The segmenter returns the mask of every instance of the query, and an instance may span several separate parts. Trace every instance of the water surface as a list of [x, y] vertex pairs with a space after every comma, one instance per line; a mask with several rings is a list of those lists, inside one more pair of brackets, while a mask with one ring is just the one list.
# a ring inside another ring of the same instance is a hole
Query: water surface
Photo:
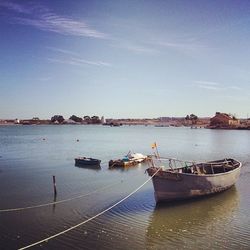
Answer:
[[[0, 212], [0, 249], [15, 249], [25, 246], [62, 231], [91, 217], [112, 205], [127, 195], [149, 178], [144, 171], [148, 166], [144, 164], [125, 170], [108, 170], [108, 160], [123, 157], [129, 150], [146, 154], [152, 154], [150, 145], [156, 141], [161, 155], [188, 160], [211, 160], [229, 157], [236, 158], [244, 163], [239, 180], [235, 186], [226, 192], [203, 199], [160, 205], [155, 205], [152, 182], [148, 183], [137, 193], [116, 207], [92, 221], [72, 231], [33, 248], [42, 249], [199, 249], [250, 249], [250, 243], [250, 167], [250, 131], [213, 130], [165, 127], [137, 126], [110, 127], [102, 126], [66, 126], [0, 126], [0, 209], [24, 207], [42, 204], [54, 201], [52, 175], [56, 176], [58, 193], [56, 201], [83, 195], [87, 196], [56, 205], [12, 212]], [[79, 168], [74, 166], [74, 157], [82, 155], [102, 159], [102, 170], [96, 170]]]

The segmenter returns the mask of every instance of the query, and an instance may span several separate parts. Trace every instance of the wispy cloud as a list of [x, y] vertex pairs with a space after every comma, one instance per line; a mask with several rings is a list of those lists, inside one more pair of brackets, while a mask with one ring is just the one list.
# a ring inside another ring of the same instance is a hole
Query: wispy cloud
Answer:
[[185, 51], [193, 51], [199, 49], [206, 49], [209, 48], [204, 45], [195, 43], [185, 42], [187, 43], [170, 42], [157, 42], [156, 44], [164, 47], [169, 48]]
[[1, 3], [0, 1], [0, 7], [13, 11], [20, 13], [24, 13], [27, 14], [31, 13], [31, 12], [30, 8], [25, 7], [21, 5], [15, 3], [2, 1]]
[[194, 37], [190, 37], [189, 35], [177, 38], [165, 38], [167, 39], [161, 38], [155, 38], [148, 42], [148, 43], [162, 51], [167, 50], [175, 51], [184, 54], [193, 56], [198, 54], [207, 52], [212, 50], [212, 48], [203, 43], [198, 39]]
[[72, 58], [72, 60], [76, 62], [81, 64], [85, 64], [97, 66], [111, 67], [112, 65], [109, 63], [101, 61], [91, 61], [78, 58]]
[[53, 78], [51, 77], [41, 77], [37, 79], [38, 81], [45, 82], [49, 81]]
[[158, 55], [165, 51], [170, 50], [189, 55], [195, 55], [212, 50], [212, 48], [207, 46], [208, 45], [203, 44], [197, 39], [194, 37], [187, 36], [182, 38], [165, 40], [161, 38], [154, 38], [146, 40], [145, 39], [140, 41], [141, 42], [133, 42], [132, 40], [128, 41], [122, 40], [118, 40], [112, 39], [117, 42], [117, 43], [112, 46], [115, 47], [128, 50], [135, 53], [140, 54]]
[[61, 16], [54, 13], [50, 10], [42, 6], [34, 5], [30, 5], [20, 4], [9, 2], [4, 1], [0, 3], [0, 7], [4, 8], [15, 13], [16, 14], [11, 16], [11, 21], [23, 25], [32, 26], [38, 29], [45, 31], [53, 32], [65, 35], [78, 36], [89, 37], [103, 39], [107, 39], [108, 37], [107, 35], [92, 28], [85, 22], [81, 20], [76, 20], [70, 17]]
[[112, 64], [100, 60], [96, 61], [88, 60], [81, 58], [78, 56], [79, 54], [73, 51], [65, 49], [53, 47], [45, 47], [48, 49], [55, 52], [60, 56], [52, 57], [48, 58], [48, 61], [56, 63], [66, 64], [78, 66], [84, 66], [89, 65], [101, 67], [112, 67]]
[[207, 81], [194, 81], [195, 84], [200, 85], [213, 86], [217, 86], [221, 84], [217, 82]]
[[229, 86], [228, 89], [235, 90], [242, 90], [242, 88], [237, 86]]
[[64, 54], [70, 55], [77, 56], [77, 53], [69, 50], [59, 48], [53, 47], [45, 47], [48, 49], [52, 51], [57, 52]]
[[55, 63], [68, 64], [66, 65], [81, 66], [81, 67], [84, 66], [89, 65], [101, 67], [111, 67], [113, 66], [109, 63], [101, 61], [92, 61], [86, 60], [79, 58], [60, 59], [57, 58], [48, 58], [48, 61]]
[[217, 96], [220, 98], [226, 99], [225, 98], [231, 101], [244, 102], [249, 100], [249, 97], [247, 96], [240, 95], [234, 94], [232, 95], [228, 94], [225, 94]]
[[196, 87], [208, 90], [217, 91], [221, 89], [220, 84], [221, 83], [209, 81], [194, 81], [193, 83], [195, 87]]
[[221, 89], [221, 88], [214, 86], [202, 85], [198, 85], [199, 88], [210, 90], [215, 90], [216, 91]]
[[159, 53], [159, 51], [153, 48], [150, 48], [146, 46], [142, 45], [133, 44], [128, 42], [129, 43], [127, 43], [123, 41], [118, 41], [120, 42], [116, 44], [112, 47], [124, 49], [137, 54], [145, 54], [154, 55]]
[[194, 81], [193, 84], [194, 84], [196, 88], [197, 87], [204, 89], [215, 91], [219, 91], [232, 90], [241, 90], [241, 88], [237, 86], [224, 86], [220, 83], [219, 82], [207, 81]]

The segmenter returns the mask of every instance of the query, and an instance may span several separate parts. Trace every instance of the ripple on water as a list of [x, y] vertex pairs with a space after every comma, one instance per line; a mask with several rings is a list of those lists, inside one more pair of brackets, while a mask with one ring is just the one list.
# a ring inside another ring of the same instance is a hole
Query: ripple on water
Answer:
[[203, 199], [189, 201], [184, 203], [177, 203], [170, 206], [162, 205], [157, 206], [150, 219], [149, 225], [147, 229], [147, 241], [150, 246], [157, 249], [158, 245], [162, 248], [166, 243], [170, 249], [174, 249], [177, 246], [182, 246], [189, 249], [196, 248], [198, 247], [204, 249], [216, 248], [224, 245], [225, 242], [233, 243], [232, 240], [232, 232], [234, 236], [237, 230], [232, 222], [232, 218], [235, 214], [239, 205], [239, 198], [236, 189], [233, 188], [223, 193]]
[[[69, 246], [74, 246], [78, 249], [84, 239], [88, 241], [88, 245], [86, 249], [109, 249], [115, 247], [115, 249], [127, 249], [133, 240], [133, 244], [138, 249], [143, 249], [145, 239], [144, 236], [145, 229], [147, 225], [148, 220], [145, 220], [145, 214], [149, 215], [152, 211], [155, 204], [152, 196], [152, 192], [147, 189], [136, 195], [129, 198], [125, 201], [121, 203], [116, 207], [92, 221], [89, 222], [73, 232], [67, 235], [67, 239], [60, 236], [61, 243], [65, 240], [65, 244]], [[92, 209], [92, 215], [97, 214]], [[149, 198], [151, 202], [147, 202]], [[121, 195], [123, 198], [125, 195]], [[110, 203], [114, 205], [114, 202]], [[127, 194], [126, 190], [125, 194]], [[85, 247], [81, 248], [85, 249]]]
[[[117, 202], [145, 181], [147, 177], [143, 174], [145, 168], [140, 166], [124, 171], [119, 170], [109, 171], [105, 162], [113, 158], [122, 156], [132, 147], [139, 152], [150, 154], [150, 142], [157, 140], [161, 155], [187, 159], [206, 159], [210, 160], [228, 156], [237, 158], [245, 162], [240, 178], [235, 189], [209, 198], [164, 206], [155, 206], [152, 183], [150, 182], [140, 191], [107, 213], [74, 230], [43, 244], [43, 249], [167, 249], [248, 249], [250, 245], [249, 238], [250, 226], [249, 215], [250, 200], [249, 193], [249, 148], [250, 136], [249, 131], [192, 130], [183, 128], [168, 128], [160, 129], [139, 126], [123, 127], [119, 130], [100, 126], [36, 126], [32, 127], [0, 128], [0, 150], [2, 158], [0, 160], [0, 188], [1, 208], [36, 204], [51, 201], [53, 194], [51, 176], [56, 174], [58, 191], [58, 200], [72, 197], [123, 179], [123, 183], [98, 194], [93, 194], [86, 198], [63, 204], [10, 214], [1, 214], [0, 233], [0, 246], [4, 249], [16, 249], [64, 230], [96, 214]], [[102, 159], [102, 170], [98, 171], [76, 168], [74, 164], [74, 157], [84, 154]], [[80, 142], [75, 142], [78, 137]], [[40, 140], [46, 137], [46, 141]]]

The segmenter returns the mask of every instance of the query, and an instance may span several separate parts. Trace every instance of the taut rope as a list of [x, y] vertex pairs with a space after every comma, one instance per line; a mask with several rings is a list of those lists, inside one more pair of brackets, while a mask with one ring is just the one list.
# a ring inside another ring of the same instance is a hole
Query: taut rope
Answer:
[[127, 199], [139, 190], [156, 175], [160, 169], [160, 167], [155, 173], [142, 184], [137, 188], [129, 194], [122, 199], [106, 209], [92, 217], [88, 219], [83, 221], [78, 224], [67, 229], [56, 234], [46, 238], [34, 243], [24, 247], [23, 247], [18, 250], [22, 250], [27, 249], [42, 243], [50, 240], [66, 233], [87, 223], [88, 222], [93, 220], [94, 219], [107, 212]]

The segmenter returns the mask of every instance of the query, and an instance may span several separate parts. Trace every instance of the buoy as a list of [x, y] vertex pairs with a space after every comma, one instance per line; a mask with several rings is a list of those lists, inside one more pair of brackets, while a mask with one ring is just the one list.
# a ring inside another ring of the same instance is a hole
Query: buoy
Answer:
[[79, 139], [75, 140], [78, 142], [79, 142]]

